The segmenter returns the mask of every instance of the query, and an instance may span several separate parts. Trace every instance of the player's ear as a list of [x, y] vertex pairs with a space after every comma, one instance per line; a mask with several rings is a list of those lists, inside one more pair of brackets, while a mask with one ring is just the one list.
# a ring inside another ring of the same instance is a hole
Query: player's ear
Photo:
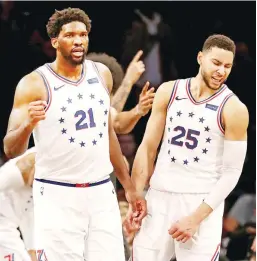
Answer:
[[58, 42], [57, 38], [51, 38], [51, 42], [52, 46], [56, 49], [58, 48]]
[[203, 53], [200, 51], [199, 50], [197, 57], [197, 61], [200, 66], [202, 63]]

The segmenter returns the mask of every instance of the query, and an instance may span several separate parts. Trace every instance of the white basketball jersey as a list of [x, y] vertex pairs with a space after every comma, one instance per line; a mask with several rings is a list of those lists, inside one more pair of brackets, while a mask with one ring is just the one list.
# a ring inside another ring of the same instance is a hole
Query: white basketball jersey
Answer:
[[233, 94], [225, 84], [217, 92], [207, 99], [200, 102], [195, 101], [190, 91], [190, 83], [191, 79], [182, 79], [175, 82], [167, 110], [166, 124], [161, 147], [154, 172], [150, 182], [151, 187], [163, 191], [168, 191], [182, 193], [208, 193], [213, 186], [217, 181], [221, 174], [223, 150], [224, 138], [224, 129], [222, 125], [221, 116], [223, 107], [226, 102]]
[[81, 77], [78, 81], [74, 82], [63, 77], [55, 73], [49, 64], [45, 64], [36, 70], [42, 77], [48, 92], [48, 105], [46, 109], [46, 119], [39, 122], [33, 132], [35, 144], [37, 150], [36, 161], [36, 178], [47, 179], [63, 182], [77, 183], [94, 182], [102, 179], [106, 177], [112, 172], [113, 168], [110, 161], [109, 148], [108, 121], [110, 105], [110, 97], [107, 89], [97, 70], [96, 66], [93, 62], [86, 60], [84, 63]]
[[[29, 211], [30, 213], [33, 209], [33, 205], [32, 188], [29, 186], [21, 184], [21, 187], [4, 191], [0, 193], [0, 217], [5, 217], [18, 226]], [[35, 147], [29, 149], [20, 156], [10, 160], [1, 167], [4, 171], [1, 175], [10, 175], [10, 171], [14, 171], [13, 170], [12, 166], [16, 164], [18, 160], [28, 154], [35, 152]], [[17, 184], [17, 182], [13, 179], [13, 183]], [[16, 177], [19, 178], [21, 177]]]

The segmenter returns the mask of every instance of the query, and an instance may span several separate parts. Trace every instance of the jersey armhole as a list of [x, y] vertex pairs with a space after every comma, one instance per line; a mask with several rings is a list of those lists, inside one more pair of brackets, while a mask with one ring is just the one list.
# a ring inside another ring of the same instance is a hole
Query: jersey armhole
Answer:
[[177, 92], [178, 86], [180, 80], [176, 80], [174, 84], [173, 89], [171, 93], [171, 94], [167, 108], [168, 111], [173, 102]]
[[43, 80], [45, 88], [46, 88], [47, 94], [47, 107], [46, 105], [45, 110], [46, 112], [49, 108], [51, 104], [52, 98], [52, 94], [50, 86], [44, 74], [38, 69], [34, 71], [36, 72], [40, 75]]
[[224, 106], [229, 99], [236, 94], [233, 93], [231, 93], [227, 95], [222, 102], [219, 108], [217, 116], [217, 120], [218, 126], [220, 130], [223, 133], [221, 134], [225, 134], [225, 127], [222, 122], [222, 114], [224, 107]]
[[108, 88], [105, 82], [98, 69], [96, 65], [93, 61], [89, 61], [93, 64], [92, 65], [96, 72], [98, 77], [100, 80], [104, 88], [107, 92], [107, 93], [110, 97], [110, 93]]

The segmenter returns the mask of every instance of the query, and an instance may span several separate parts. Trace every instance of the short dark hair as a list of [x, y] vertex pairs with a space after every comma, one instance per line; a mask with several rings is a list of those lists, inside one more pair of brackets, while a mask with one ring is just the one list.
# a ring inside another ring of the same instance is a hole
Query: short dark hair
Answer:
[[61, 30], [63, 25], [70, 23], [74, 21], [78, 21], [84, 23], [86, 26], [88, 33], [90, 32], [91, 28], [91, 21], [86, 13], [82, 10], [78, 8], [70, 8], [69, 6], [69, 8], [61, 10], [62, 11], [55, 10], [55, 13], [50, 17], [48, 22], [46, 26], [48, 35], [50, 38], [54, 38], [58, 36]]
[[124, 72], [121, 66], [114, 57], [110, 56], [105, 53], [96, 53], [92, 52], [87, 55], [87, 59], [92, 61], [101, 63], [108, 67], [111, 72], [113, 79], [113, 83], [112, 94], [115, 94], [117, 90], [120, 86], [124, 77]]
[[229, 51], [231, 51], [235, 57], [235, 55], [236, 47], [234, 41], [228, 37], [224, 35], [219, 34], [215, 34], [210, 36], [205, 40], [202, 50], [203, 51], [211, 50], [214, 47], [220, 48]]

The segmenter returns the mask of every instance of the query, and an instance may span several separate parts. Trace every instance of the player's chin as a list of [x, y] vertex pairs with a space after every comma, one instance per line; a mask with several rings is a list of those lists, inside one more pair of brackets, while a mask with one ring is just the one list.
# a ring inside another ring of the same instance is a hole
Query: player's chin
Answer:
[[209, 83], [209, 88], [213, 90], [219, 90], [221, 87], [223, 83], [219, 84], [214, 83], [210, 82]]
[[83, 63], [84, 59], [85, 58], [81, 57], [79, 58], [73, 58], [72, 60], [73, 64], [78, 65], [79, 65]]

